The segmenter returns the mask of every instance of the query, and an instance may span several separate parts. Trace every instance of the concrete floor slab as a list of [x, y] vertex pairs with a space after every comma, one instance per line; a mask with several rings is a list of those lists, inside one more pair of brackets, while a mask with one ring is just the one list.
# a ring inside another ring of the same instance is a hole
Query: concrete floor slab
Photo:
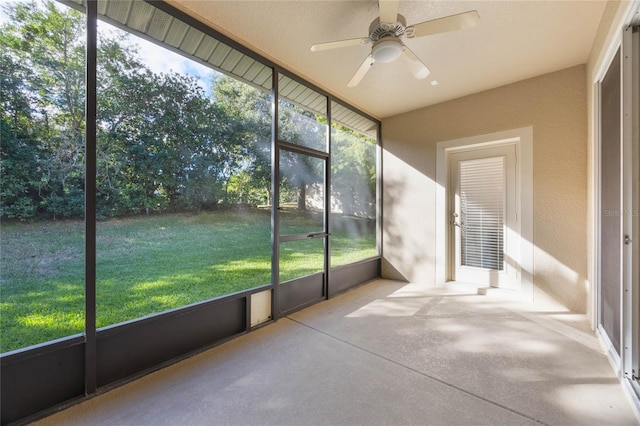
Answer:
[[569, 312], [535, 312], [520, 303], [469, 293], [380, 280], [289, 316], [279, 321], [39, 421], [37, 425], [220, 425], [370, 425], [585, 424], [639, 424], [594, 334], [590, 332], [583, 317]]

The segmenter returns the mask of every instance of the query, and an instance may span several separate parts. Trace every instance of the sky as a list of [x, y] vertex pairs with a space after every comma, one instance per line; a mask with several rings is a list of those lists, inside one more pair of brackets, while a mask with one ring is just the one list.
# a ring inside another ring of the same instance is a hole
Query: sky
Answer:
[[[153, 43], [131, 34], [127, 39], [139, 46], [137, 50], [138, 54], [142, 61], [148, 68], [157, 73], [167, 73], [171, 71], [196, 77], [198, 78], [201, 86], [207, 94], [211, 93], [212, 74], [216, 72], [212, 69], [204, 66], [196, 62]], [[120, 32], [122, 31], [105, 22], [99, 21], [98, 29], [99, 33]]]

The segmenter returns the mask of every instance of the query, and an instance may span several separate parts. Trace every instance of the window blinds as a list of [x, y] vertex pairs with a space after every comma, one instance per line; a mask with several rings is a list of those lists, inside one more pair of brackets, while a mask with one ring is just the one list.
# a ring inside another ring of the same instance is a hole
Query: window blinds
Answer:
[[494, 270], [503, 270], [504, 252], [505, 187], [505, 156], [467, 161], [460, 161], [459, 166], [459, 185], [461, 228], [461, 265]]

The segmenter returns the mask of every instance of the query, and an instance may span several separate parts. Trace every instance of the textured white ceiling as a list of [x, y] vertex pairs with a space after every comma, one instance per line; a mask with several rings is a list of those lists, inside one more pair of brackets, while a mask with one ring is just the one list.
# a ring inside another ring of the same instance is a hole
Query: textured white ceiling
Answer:
[[[368, 36], [369, 23], [378, 16], [377, 0], [341, 1], [300, 0], [296, 1], [252, 0], [221, 1], [217, 0], [171, 0], [172, 4], [295, 73], [378, 118], [383, 118], [583, 63], [587, 60], [606, 1], [541, 0], [480, 1], [400, 1], [399, 13], [405, 16], [408, 25], [470, 10], [478, 10], [481, 17], [479, 24], [470, 29], [409, 40], [405, 42], [432, 72], [426, 80], [415, 80], [399, 61], [387, 64], [376, 63], [357, 88], [347, 88], [347, 83], [370, 51], [370, 45], [365, 45], [312, 53], [309, 46], [322, 42]], [[437, 87], [429, 84], [433, 80], [439, 81]]]

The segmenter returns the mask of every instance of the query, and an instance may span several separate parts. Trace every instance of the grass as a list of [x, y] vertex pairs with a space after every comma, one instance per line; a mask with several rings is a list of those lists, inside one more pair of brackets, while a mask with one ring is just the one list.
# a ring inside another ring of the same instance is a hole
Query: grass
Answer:
[[[97, 326], [101, 327], [271, 283], [270, 215], [268, 211], [251, 210], [167, 215], [111, 220], [98, 223], [96, 253]], [[84, 223], [77, 221], [2, 224], [0, 260], [0, 353], [82, 332], [84, 327]], [[369, 222], [361, 219], [335, 217], [332, 241], [332, 266], [341, 265], [376, 255], [375, 233]], [[281, 244], [280, 282], [322, 270], [322, 239], [289, 242]], [[281, 215], [282, 228], [288, 233], [317, 231], [313, 217], [285, 210]]]

